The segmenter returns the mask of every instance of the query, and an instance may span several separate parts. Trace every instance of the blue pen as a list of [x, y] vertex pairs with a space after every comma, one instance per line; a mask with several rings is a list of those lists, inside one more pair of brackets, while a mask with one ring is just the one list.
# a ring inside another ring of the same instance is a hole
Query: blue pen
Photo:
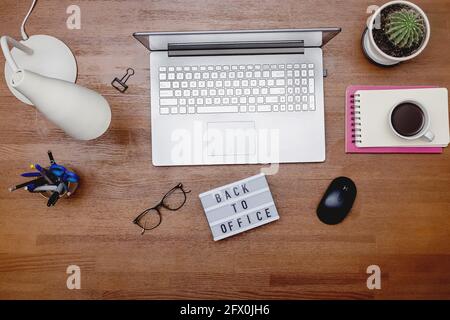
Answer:
[[24, 177], [40, 177], [41, 175], [41, 173], [39, 172], [25, 172], [27, 173], [22, 173], [21, 176]]

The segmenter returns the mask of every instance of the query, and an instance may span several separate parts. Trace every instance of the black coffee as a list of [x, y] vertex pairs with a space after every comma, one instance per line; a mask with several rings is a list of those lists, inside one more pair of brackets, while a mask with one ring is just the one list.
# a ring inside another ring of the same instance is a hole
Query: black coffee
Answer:
[[419, 133], [423, 128], [425, 124], [425, 117], [424, 113], [420, 107], [413, 103], [405, 102], [407, 103], [402, 103], [396, 106], [393, 111], [391, 117], [391, 122], [394, 129], [398, 133], [403, 136], [410, 137], [415, 135]]

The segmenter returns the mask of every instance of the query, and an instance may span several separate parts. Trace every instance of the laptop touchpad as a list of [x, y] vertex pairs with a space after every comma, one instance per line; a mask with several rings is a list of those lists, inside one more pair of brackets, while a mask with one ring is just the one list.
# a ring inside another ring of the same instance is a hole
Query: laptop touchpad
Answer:
[[257, 138], [255, 126], [255, 122], [251, 121], [244, 121], [240, 122], [207, 122], [207, 148], [208, 156], [248, 155], [256, 154], [256, 148]]

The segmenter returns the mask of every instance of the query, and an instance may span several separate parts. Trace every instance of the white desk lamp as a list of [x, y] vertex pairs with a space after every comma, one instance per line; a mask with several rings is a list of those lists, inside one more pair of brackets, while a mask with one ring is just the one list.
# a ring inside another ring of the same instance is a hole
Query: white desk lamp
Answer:
[[[18, 99], [27, 104], [33, 105], [50, 120], [72, 137], [81, 140], [90, 140], [99, 137], [108, 129], [111, 119], [111, 112], [108, 102], [99, 93], [75, 84], [77, 73], [77, 67], [75, 59], [71, 51], [62, 41], [47, 35], [34, 35], [28, 38], [24, 29], [24, 25], [36, 2], [34, 1], [22, 25], [22, 36], [24, 40], [19, 42], [8, 36], [1, 36], [0, 41], [1, 47], [6, 60], [5, 65], [5, 79], [10, 90]], [[14, 47], [11, 51], [8, 46]]]

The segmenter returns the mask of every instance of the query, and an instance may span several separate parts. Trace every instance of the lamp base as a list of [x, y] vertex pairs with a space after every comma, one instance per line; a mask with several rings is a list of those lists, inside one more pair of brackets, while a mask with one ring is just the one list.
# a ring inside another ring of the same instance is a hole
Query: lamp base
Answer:
[[[77, 77], [77, 66], [75, 58], [68, 46], [58, 39], [47, 35], [33, 35], [27, 40], [19, 41], [33, 50], [33, 54], [29, 55], [19, 49], [15, 48], [11, 49], [11, 54], [19, 67], [23, 69], [37, 73], [44, 76], [63, 80], [74, 83]], [[13, 73], [9, 65], [5, 62], [5, 78], [9, 89], [19, 100], [29, 105], [33, 105], [27, 98], [12, 87], [10, 83]]]

